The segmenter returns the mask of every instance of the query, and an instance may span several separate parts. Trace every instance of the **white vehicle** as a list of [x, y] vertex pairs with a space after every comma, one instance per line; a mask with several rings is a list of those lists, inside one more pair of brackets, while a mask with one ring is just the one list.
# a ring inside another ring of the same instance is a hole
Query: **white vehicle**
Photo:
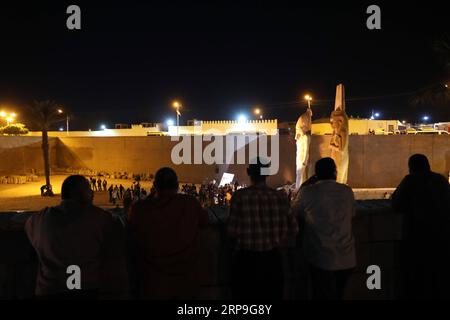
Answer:
[[419, 130], [418, 132], [417, 130], [415, 134], [420, 135], [450, 135], [450, 133], [444, 130]]

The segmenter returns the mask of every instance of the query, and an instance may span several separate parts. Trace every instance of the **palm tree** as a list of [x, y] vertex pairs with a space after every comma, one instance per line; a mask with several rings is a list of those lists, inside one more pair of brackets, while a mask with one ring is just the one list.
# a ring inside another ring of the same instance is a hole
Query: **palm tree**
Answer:
[[435, 41], [433, 48], [443, 70], [443, 80], [436, 83], [430, 85], [419, 90], [414, 96], [411, 101], [414, 106], [421, 105], [437, 105], [448, 106], [448, 102], [450, 101], [450, 83], [447, 83], [450, 70], [450, 34], [445, 34]]
[[48, 135], [48, 131], [51, 125], [57, 122], [61, 121], [61, 112], [58, 105], [53, 101], [48, 100], [46, 101], [34, 101], [33, 103], [29, 108], [31, 112], [32, 118], [31, 118], [35, 125], [41, 130], [42, 134], [42, 147], [44, 163], [44, 168], [46, 181], [46, 185], [47, 193], [44, 195], [53, 196], [50, 180], [50, 167], [49, 150]]

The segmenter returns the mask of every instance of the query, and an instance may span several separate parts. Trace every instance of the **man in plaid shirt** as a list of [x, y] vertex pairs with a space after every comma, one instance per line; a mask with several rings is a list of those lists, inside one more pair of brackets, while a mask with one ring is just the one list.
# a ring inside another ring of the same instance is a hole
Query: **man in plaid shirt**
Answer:
[[283, 294], [283, 276], [282, 257], [279, 249], [286, 241], [289, 236], [295, 236], [298, 231], [298, 225], [295, 217], [290, 214], [289, 202], [286, 194], [276, 191], [266, 185], [266, 176], [261, 175], [261, 168], [265, 167], [258, 158], [257, 164], [251, 164], [247, 170], [249, 176], [251, 180], [251, 186], [237, 191], [231, 199], [230, 212], [227, 228], [228, 236], [236, 243], [236, 251], [233, 259], [232, 274], [232, 292], [233, 298], [249, 298], [256, 299], [260, 298], [281, 299]]

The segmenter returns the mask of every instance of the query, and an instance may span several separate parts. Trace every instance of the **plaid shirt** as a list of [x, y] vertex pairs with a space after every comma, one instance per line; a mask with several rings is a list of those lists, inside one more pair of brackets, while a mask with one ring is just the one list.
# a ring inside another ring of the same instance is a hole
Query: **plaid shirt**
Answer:
[[239, 190], [232, 196], [230, 207], [230, 212], [227, 229], [229, 235], [237, 241], [237, 246], [239, 250], [262, 251], [267, 251], [281, 246], [286, 241], [288, 236], [294, 235], [298, 233], [298, 225], [295, 217], [290, 214], [290, 209], [288, 200], [286, 195], [266, 186], [262, 187], [252, 186], [247, 188]]

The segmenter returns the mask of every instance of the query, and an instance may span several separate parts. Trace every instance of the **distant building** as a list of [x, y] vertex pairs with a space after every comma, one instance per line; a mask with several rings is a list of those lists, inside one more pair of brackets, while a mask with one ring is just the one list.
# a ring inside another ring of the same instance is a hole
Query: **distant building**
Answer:
[[[355, 119], [349, 118], [349, 135], [362, 135], [375, 134], [379, 135], [390, 134], [398, 134], [406, 130], [407, 126], [398, 120], [381, 120], [359, 119]], [[312, 134], [317, 135], [331, 135], [333, 131], [328, 118], [324, 118], [313, 121], [312, 128]]]
[[[110, 137], [119, 136], [158, 136], [165, 135], [163, 124], [159, 123], [126, 124], [116, 124], [114, 129], [108, 129], [93, 131], [71, 131], [67, 132], [55, 131], [49, 131], [48, 134], [51, 137], [94, 137], [101, 136], [99, 137], [112, 136]], [[29, 132], [29, 135], [34, 136], [40, 136], [41, 132], [39, 131]]]
[[278, 121], [266, 119], [258, 120], [236, 121], [229, 120], [209, 121], [194, 120], [188, 121], [188, 126], [169, 126], [168, 131], [169, 135], [173, 136], [180, 135], [205, 135], [209, 134], [216, 135], [243, 134], [258, 134], [273, 135], [277, 133], [278, 125]]
[[115, 124], [115, 129], [127, 129], [131, 128], [131, 125], [129, 124]]
[[[295, 135], [295, 128], [296, 122], [283, 122], [279, 123], [277, 119], [269, 119], [238, 121], [227, 120], [207, 121], [193, 119], [187, 121], [187, 125], [178, 127], [174, 125], [167, 126], [167, 124], [146, 122], [139, 124], [126, 124], [120, 123], [115, 125], [114, 129], [109, 129], [94, 131], [70, 131], [69, 133], [58, 131], [50, 131], [48, 136], [55, 137], [71, 137], [85, 136], [89, 137], [102, 136], [158, 136], [167, 135], [171, 136], [182, 135], [203, 135], [258, 134], [273, 135], [278, 132], [281, 135]], [[405, 133], [408, 126], [397, 120], [381, 120], [357, 119], [349, 118], [349, 135], [362, 135], [375, 134], [379, 135]], [[312, 135], [332, 135], [332, 129], [328, 118], [324, 118], [313, 121], [312, 130]], [[441, 130], [450, 130], [450, 122], [437, 124]], [[40, 136], [42, 132], [30, 132], [29, 135], [34, 136]]]

